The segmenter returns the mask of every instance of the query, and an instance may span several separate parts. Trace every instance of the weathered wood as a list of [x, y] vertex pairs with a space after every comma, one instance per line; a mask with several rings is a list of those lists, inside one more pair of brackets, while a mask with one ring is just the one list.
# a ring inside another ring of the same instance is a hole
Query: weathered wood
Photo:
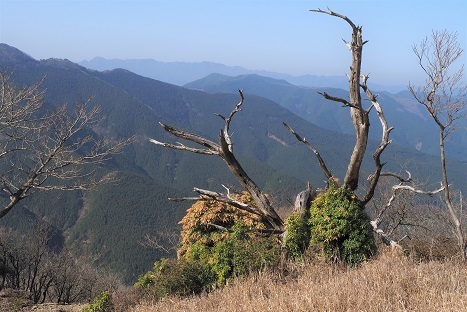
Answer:
[[313, 12], [323, 13], [343, 19], [352, 27], [352, 38], [351, 42], [343, 41], [352, 53], [352, 63], [350, 67], [349, 80], [349, 101], [341, 98], [331, 96], [324, 92], [320, 94], [327, 99], [343, 103], [343, 106], [350, 107], [350, 113], [356, 136], [356, 140], [349, 162], [343, 183], [345, 187], [353, 191], [357, 189], [359, 182], [360, 168], [366, 151], [370, 124], [369, 121], [368, 111], [364, 110], [362, 106], [362, 101], [360, 93], [360, 82], [362, 54], [363, 45], [368, 41], [362, 41], [362, 27], [356, 25], [347, 17], [330, 10], [324, 11], [320, 9], [316, 10], [309, 10]]
[[170, 126], [162, 124], [161, 125], [166, 131], [176, 136], [193, 142], [205, 147], [204, 149], [190, 148], [180, 143], [176, 145], [162, 142], [152, 139], [149, 141], [155, 144], [175, 149], [208, 155], [216, 155], [222, 158], [227, 165], [229, 169], [238, 181], [251, 195], [257, 207], [245, 204], [232, 198], [228, 195], [196, 188], [194, 190], [200, 194], [200, 199], [207, 197], [211, 199], [227, 203], [239, 209], [245, 210], [260, 216], [262, 221], [268, 229], [273, 229], [279, 232], [284, 231], [284, 223], [265, 195], [255, 183], [248, 175], [234, 155], [232, 141], [229, 132], [230, 124], [234, 115], [241, 110], [244, 100], [243, 92], [239, 89], [240, 100], [227, 118], [219, 114], [215, 114], [224, 120], [224, 128], [220, 130], [219, 139], [219, 144], [213, 142], [200, 136], [176, 129]]
[[305, 138], [301, 136], [293, 129], [287, 124], [284, 122], [283, 124], [287, 129], [290, 132], [297, 138], [297, 140], [303, 143], [314, 153], [317, 158], [320, 165], [320, 167], [327, 179], [327, 180], [331, 180], [333, 178], [332, 173], [328, 169], [323, 159], [320, 154]]
[[296, 197], [296, 198], [293, 211], [296, 213], [300, 213], [301, 217], [305, 215], [307, 210], [310, 207], [311, 203], [316, 196], [316, 193], [312, 188], [310, 184], [308, 184], [308, 186], [306, 190], [300, 192]]
[[362, 80], [361, 87], [365, 92], [368, 98], [371, 102], [376, 111], [381, 124], [382, 130], [382, 134], [381, 141], [379, 145], [373, 154], [373, 158], [375, 163], [376, 168], [374, 172], [368, 180], [370, 184], [370, 186], [366, 194], [362, 200], [362, 204], [364, 205], [370, 201], [373, 197], [377, 185], [384, 165], [381, 161], [381, 156], [385, 149], [392, 142], [389, 139], [389, 135], [393, 128], [394, 127], [389, 127], [384, 115], [383, 111], [380, 105], [375, 96], [371, 91], [367, 85], [367, 80], [369, 76], [361, 74]]
[[389, 209], [400, 191], [407, 191], [418, 194], [422, 194], [431, 196], [435, 194], [439, 193], [444, 190], [444, 186], [441, 186], [440, 188], [433, 191], [424, 191], [410, 185], [403, 184], [412, 181], [411, 177], [410, 172], [408, 172], [409, 178], [407, 179], [395, 174], [389, 173], [390, 174], [385, 173], [384, 175], [396, 177], [400, 182], [399, 184], [392, 186], [392, 192], [391, 196], [386, 204], [379, 212], [374, 219], [370, 223], [373, 228], [374, 232], [380, 236], [384, 244], [389, 245], [393, 247], [401, 248], [399, 243], [402, 239], [397, 242], [391, 239], [390, 234], [385, 232], [381, 229], [379, 227], [382, 221], [383, 215], [387, 209]]

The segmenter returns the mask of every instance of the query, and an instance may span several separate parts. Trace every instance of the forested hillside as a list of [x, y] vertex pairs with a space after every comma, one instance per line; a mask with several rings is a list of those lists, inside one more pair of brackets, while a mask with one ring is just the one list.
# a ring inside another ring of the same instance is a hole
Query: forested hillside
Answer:
[[[45, 109], [67, 102], [71, 105], [93, 96], [93, 103], [100, 106], [105, 120], [94, 131], [96, 135], [118, 138], [135, 137], [134, 143], [98, 170], [104, 174], [113, 173], [119, 180], [88, 191], [60, 192], [34, 194], [1, 220], [0, 224], [19, 229], [26, 227], [29, 219], [45, 219], [57, 228], [60, 245], [72, 248], [77, 254], [89, 256], [97, 265], [108, 266], [128, 283], [134, 282], [137, 276], [151, 267], [155, 260], [168, 255], [162, 251], [143, 247], [140, 243], [146, 234], [153, 234], [159, 231], [178, 231], [178, 224], [189, 204], [169, 201], [168, 197], [191, 196], [193, 186], [221, 191], [223, 185], [237, 185], [234, 179], [219, 159], [164, 149], [149, 143], [148, 138], [174, 142], [158, 124], [163, 122], [216, 140], [223, 122], [215, 113], [228, 114], [238, 101], [238, 94], [211, 94], [172, 85], [140, 76], [125, 70], [100, 71], [90, 70], [66, 60], [52, 59], [37, 61], [15, 48], [0, 43], [0, 70], [13, 72], [13, 81], [20, 86], [32, 84], [47, 76], [43, 86], [46, 90]], [[255, 90], [245, 87], [240, 80], [236, 88], [245, 88], [245, 104], [232, 124], [231, 131], [238, 158], [253, 180], [274, 200], [285, 206], [290, 205], [293, 196], [310, 181], [315, 188], [324, 186], [319, 167], [310, 151], [287, 132], [281, 122], [286, 122], [308, 138], [321, 153], [336, 177], [342, 177], [346, 168], [345, 162], [353, 145], [353, 136], [330, 131], [312, 124], [271, 100], [255, 95]], [[402, 165], [418, 178], [433, 184], [438, 182], [440, 173], [436, 171], [437, 158], [413, 150], [395, 145], [389, 147], [385, 157], [389, 168], [400, 172]], [[466, 188], [463, 183], [467, 168], [461, 162], [451, 161], [449, 165], [453, 169], [451, 179], [460, 188]], [[371, 155], [367, 155], [367, 164], [371, 164]]]

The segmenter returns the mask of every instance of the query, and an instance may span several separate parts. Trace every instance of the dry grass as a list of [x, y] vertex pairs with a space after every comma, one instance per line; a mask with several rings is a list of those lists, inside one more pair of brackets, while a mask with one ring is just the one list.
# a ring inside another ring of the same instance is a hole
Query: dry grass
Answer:
[[398, 255], [384, 254], [369, 262], [356, 269], [343, 269], [317, 262], [304, 264], [295, 268], [293, 273], [287, 277], [264, 273], [242, 280], [237, 280], [230, 285], [205, 296], [184, 299], [170, 298], [154, 303], [147, 302], [134, 307], [131, 312], [154, 311], [247, 311], [390, 311], [467, 311], [467, 265], [449, 261], [434, 261], [418, 263]]

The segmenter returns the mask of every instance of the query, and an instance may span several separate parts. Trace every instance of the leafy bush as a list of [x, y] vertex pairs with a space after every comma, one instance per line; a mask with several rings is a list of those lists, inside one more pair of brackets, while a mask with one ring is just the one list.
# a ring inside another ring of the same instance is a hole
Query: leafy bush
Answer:
[[280, 247], [277, 240], [273, 237], [262, 237], [255, 233], [250, 232], [248, 228], [240, 220], [232, 227], [232, 231], [225, 240], [216, 243], [213, 247], [208, 250], [209, 263], [217, 278], [217, 285], [223, 285], [228, 280], [237, 276], [245, 276], [252, 272], [258, 271], [267, 267], [272, 267], [277, 265], [280, 255]]
[[279, 259], [280, 251], [279, 245], [274, 238], [255, 236], [248, 232], [248, 228], [239, 221], [227, 235], [224, 240], [219, 241], [210, 247], [198, 242], [194, 244], [184, 256], [178, 259], [163, 259], [155, 263], [153, 270], [139, 276], [138, 280], [135, 284], [136, 288], [143, 290], [157, 299], [170, 295], [186, 296], [203, 292], [225, 284], [227, 280], [237, 276], [244, 276], [253, 271], [257, 271], [263, 268], [276, 265]]
[[337, 260], [341, 260], [351, 265], [357, 264], [367, 258], [373, 253], [375, 246], [373, 235], [369, 220], [354, 193], [344, 188], [333, 185], [327, 192], [320, 195], [314, 200], [310, 209], [311, 233], [311, 242], [321, 245], [328, 259]]
[[[259, 230], [265, 228], [256, 215], [241, 211], [228, 205], [214, 201], [199, 201], [187, 210], [187, 214], [181, 221], [182, 226], [181, 241], [177, 260], [169, 260], [163, 259], [155, 263], [153, 270], [139, 277], [135, 287], [146, 291], [157, 298], [163, 297], [170, 294], [183, 296], [200, 293], [205, 290], [224, 285], [228, 280], [236, 276], [244, 276], [253, 271], [257, 271], [267, 267], [275, 266], [278, 262], [280, 257], [280, 246], [276, 238], [261, 236]], [[253, 201], [248, 193], [244, 193], [230, 196], [253, 205]], [[226, 230], [221, 230], [211, 224], [223, 227]]]
[[110, 293], [108, 291], [104, 291], [97, 297], [94, 300], [90, 305], [82, 310], [82, 312], [108, 312], [113, 310], [113, 306], [112, 306]]
[[300, 257], [304, 253], [308, 247], [310, 242], [311, 236], [311, 227], [309, 217], [309, 211], [307, 211], [303, 216], [299, 213], [294, 213], [289, 216], [286, 220], [286, 225], [287, 233], [285, 237], [284, 243], [291, 257], [296, 258]]
[[190, 246], [189, 251], [184, 254], [182, 258], [186, 261], [190, 261], [206, 263], [215, 277], [215, 284], [221, 286], [225, 284], [227, 280], [237, 276], [244, 276], [253, 271], [258, 271], [266, 267], [270, 267], [274, 266], [278, 263], [280, 254], [280, 247], [277, 240], [272, 237], [263, 237], [254, 232], [241, 221], [237, 221], [232, 227], [230, 232], [225, 232], [222, 240], [217, 241], [211, 245], [204, 244], [203, 242], [197, 242]]
[[151, 294], [157, 298], [161, 298], [170, 294], [173, 295], [186, 296], [194, 294], [199, 294], [215, 282], [214, 276], [209, 267], [204, 261], [189, 261], [181, 259], [180, 260], [170, 259], [172, 260], [163, 259], [155, 263], [153, 270], [139, 277], [135, 287], [142, 289], [149, 290]]
[[[178, 254], [179, 258], [188, 261], [199, 261], [208, 265], [215, 276], [217, 285], [223, 285], [229, 279], [235, 276], [243, 276], [252, 271], [256, 271], [266, 267], [276, 265], [280, 254], [280, 247], [277, 241], [271, 237], [263, 237], [256, 231], [265, 228], [257, 215], [240, 210], [229, 205], [212, 200], [207, 201], [198, 201], [187, 210], [187, 214], [182, 220], [181, 244]], [[244, 192], [240, 194], [231, 194], [233, 198], [251, 205], [255, 205], [250, 193]], [[227, 231], [220, 230], [211, 224], [224, 227]]]

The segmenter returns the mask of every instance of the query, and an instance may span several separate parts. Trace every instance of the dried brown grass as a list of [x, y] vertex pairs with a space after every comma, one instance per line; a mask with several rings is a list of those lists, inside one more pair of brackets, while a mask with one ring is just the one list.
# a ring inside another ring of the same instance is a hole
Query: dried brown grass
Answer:
[[290, 274], [285, 277], [275, 273], [263, 273], [241, 280], [236, 280], [228, 286], [203, 296], [184, 299], [178, 298], [167, 298], [159, 302], [146, 302], [138, 305], [130, 311], [134, 312], [159, 311], [247, 311], [393, 311], [467, 311], [467, 264], [454, 261], [439, 261], [417, 262], [397, 254], [385, 253], [357, 268], [351, 269], [340, 268], [315, 261], [295, 266]]

